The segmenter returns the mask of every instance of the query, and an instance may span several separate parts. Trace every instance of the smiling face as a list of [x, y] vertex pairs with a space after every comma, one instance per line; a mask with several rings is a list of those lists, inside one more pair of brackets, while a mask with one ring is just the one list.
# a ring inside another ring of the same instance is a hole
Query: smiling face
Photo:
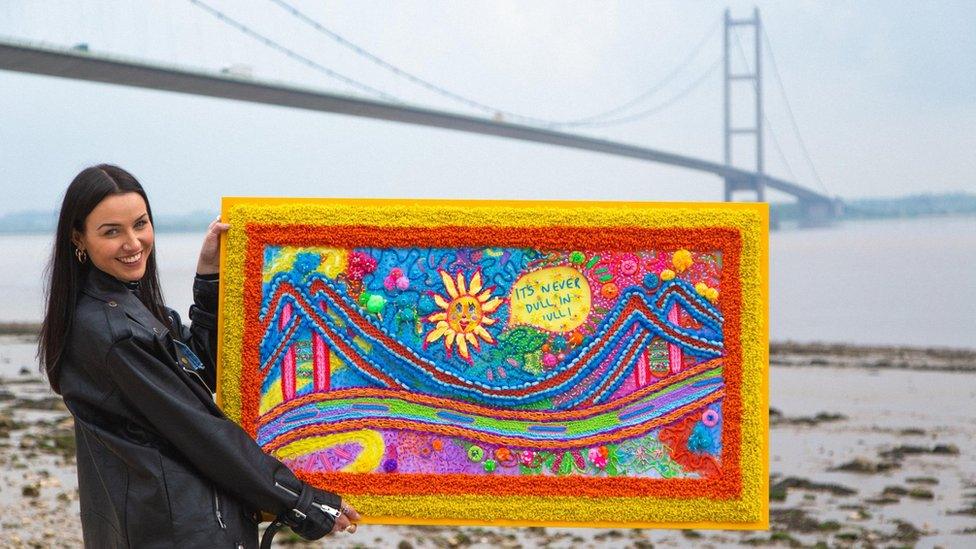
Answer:
[[452, 329], [459, 333], [469, 333], [474, 332], [475, 328], [480, 325], [481, 315], [481, 303], [474, 297], [469, 295], [460, 296], [450, 303], [447, 312], [447, 321]]
[[84, 234], [74, 232], [72, 240], [77, 247], [87, 253], [90, 260], [97, 268], [119, 280], [130, 282], [139, 280], [144, 276], [148, 259], [154, 245], [154, 231], [149, 219], [146, 203], [138, 193], [128, 192], [123, 194], [111, 195], [102, 200], [85, 219]]
[[484, 327], [495, 324], [496, 320], [489, 315], [497, 310], [503, 299], [491, 296], [493, 288], [484, 289], [480, 271], [475, 272], [468, 284], [464, 272], [458, 272], [455, 280], [447, 271], [439, 271], [448, 298], [434, 293], [434, 301], [441, 310], [428, 316], [426, 320], [436, 325], [426, 336], [424, 346], [443, 337], [448, 357], [455, 344], [460, 356], [469, 363], [473, 363], [469, 349], [469, 344], [476, 350], [480, 349], [480, 341], [495, 344], [493, 337]]

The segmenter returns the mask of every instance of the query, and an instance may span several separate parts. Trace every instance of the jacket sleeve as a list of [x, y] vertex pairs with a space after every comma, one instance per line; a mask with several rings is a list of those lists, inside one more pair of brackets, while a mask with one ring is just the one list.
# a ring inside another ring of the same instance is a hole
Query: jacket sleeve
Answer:
[[212, 392], [216, 392], [217, 360], [217, 324], [218, 290], [219, 280], [216, 275], [198, 275], [194, 278], [193, 293], [194, 302], [189, 311], [190, 323], [189, 329], [183, 326], [178, 327], [181, 331], [180, 339], [187, 344], [204, 365], [204, 369], [199, 373]]
[[155, 343], [131, 336], [114, 342], [106, 356], [105, 365], [107, 373], [118, 387], [123, 398], [143, 415], [153, 428], [206, 477], [215, 482], [221, 489], [247, 503], [253, 508], [277, 514], [293, 507], [297, 499], [274, 485], [278, 483], [296, 493], [301, 491], [303, 483], [280, 461], [264, 453], [253, 439], [238, 425], [225, 417], [212, 415], [171, 366], [157, 357]]

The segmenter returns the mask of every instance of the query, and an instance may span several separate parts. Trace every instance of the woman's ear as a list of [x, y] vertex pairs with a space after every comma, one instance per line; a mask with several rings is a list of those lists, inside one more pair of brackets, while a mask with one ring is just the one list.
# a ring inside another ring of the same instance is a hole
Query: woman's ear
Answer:
[[76, 229], [72, 229], [71, 241], [78, 249], [82, 249], [82, 240], [81, 235]]

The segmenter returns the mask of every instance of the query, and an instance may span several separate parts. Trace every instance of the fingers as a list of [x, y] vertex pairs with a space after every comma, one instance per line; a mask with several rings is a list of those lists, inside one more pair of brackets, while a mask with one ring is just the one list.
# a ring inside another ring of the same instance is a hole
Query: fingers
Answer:
[[227, 223], [222, 223], [219, 215], [218, 217], [209, 223], [208, 227], [207, 232], [210, 233], [220, 234], [227, 231], [231, 226]]
[[360, 514], [349, 504], [343, 504], [343, 512], [351, 521], [355, 522], [360, 520], [361, 518]]
[[[356, 532], [358, 526], [355, 522], [361, 518], [358, 512], [350, 505], [348, 503], [342, 502], [340, 508], [341, 514], [337, 521], [336, 527], [333, 531], [345, 531], [351, 534]], [[340, 520], [345, 526], [339, 527]]]
[[219, 234], [227, 231], [231, 226], [227, 223], [223, 223], [218, 220], [215, 220], [209, 224], [207, 231], [209, 233]]
[[340, 515], [335, 521], [333, 528], [330, 533], [333, 534], [346, 531], [349, 527], [351, 523], [348, 518], [344, 515]]

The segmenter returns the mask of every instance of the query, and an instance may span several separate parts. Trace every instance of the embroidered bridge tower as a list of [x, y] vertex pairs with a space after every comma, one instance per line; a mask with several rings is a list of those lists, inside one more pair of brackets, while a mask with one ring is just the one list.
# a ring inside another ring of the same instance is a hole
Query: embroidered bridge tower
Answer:
[[[674, 343], [666, 341], [659, 337], [655, 337], [640, 355], [634, 371], [634, 380], [637, 388], [644, 387], [668, 375], [679, 373], [683, 367], [684, 354], [682, 348]], [[669, 322], [676, 326], [680, 326], [679, 306], [675, 302], [668, 311], [667, 316]]]
[[[330, 359], [329, 350], [322, 336], [313, 330], [311, 343], [313, 372], [313, 392], [324, 392], [329, 390], [330, 366]], [[282, 401], [286, 402], [295, 398], [297, 389], [297, 377], [296, 348], [297, 344], [291, 342], [285, 351], [281, 361], [281, 381]], [[284, 302], [281, 307], [281, 312], [277, 321], [279, 328], [284, 334], [296, 312], [291, 302]], [[319, 301], [318, 306], [324, 311], [326, 306]]]

